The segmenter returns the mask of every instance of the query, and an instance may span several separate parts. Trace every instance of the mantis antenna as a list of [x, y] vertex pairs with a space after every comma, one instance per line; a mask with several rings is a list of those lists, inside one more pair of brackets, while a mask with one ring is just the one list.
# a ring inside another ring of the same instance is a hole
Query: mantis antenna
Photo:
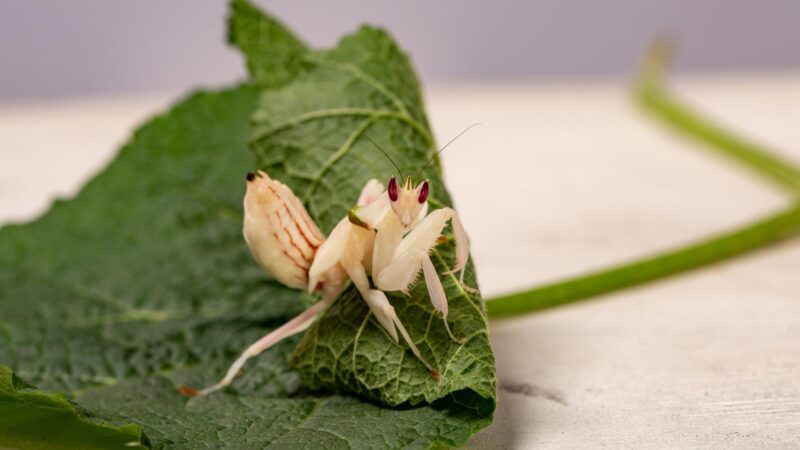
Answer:
[[402, 171], [392, 158], [374, 141], [367, 135], [363, 135], [377, 148], [381, 151], [398, 171], [400, 175], [400, 179], [405, 179], [405, 176], [404, 176]]
[[419, 177], [424, 169], [442, 152], [452, 143], [463, 135], [472, 128], [481, 124], [479, 123], [475, 123], [469, 126], [448, 142], [431, 157], [429, 158], [416, 175], [415, 179]]

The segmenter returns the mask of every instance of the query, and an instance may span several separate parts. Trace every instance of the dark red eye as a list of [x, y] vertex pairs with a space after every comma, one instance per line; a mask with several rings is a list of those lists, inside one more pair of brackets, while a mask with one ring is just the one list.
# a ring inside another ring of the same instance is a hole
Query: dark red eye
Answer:
[[391, 201], [397, 201], [398, 197], [398, 186], [395, 177], [391, 177], [389, 181], [388, 188], [388, 194]]
[[426, 181], [424, 181], [420, 190], [418, 198], [419, 203], [421, 204], [425, 202], [428, 196], [429, 192], [429, 183], [426, 179]]

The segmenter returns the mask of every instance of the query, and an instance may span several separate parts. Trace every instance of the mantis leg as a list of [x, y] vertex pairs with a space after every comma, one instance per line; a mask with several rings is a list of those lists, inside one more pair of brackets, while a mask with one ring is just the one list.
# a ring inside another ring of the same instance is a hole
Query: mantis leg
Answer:
[[381, 196], [385, 189], [383, 185], [379, 181], [375, 179], [370, 179], [365, 185], [361, 192], [357, 201], [357, 206], [367, 206], [371, 204]]
[[456, 263], [453, 269], [444, 274], [449, 274], [461, 271], [459, 281], [463, 286], [463, 278], [466, 265], [469, 255], [469, 240], [458, 215], [453, 209], [445, 207], [434, 211], [428, 215], [406, 235], [398, 247], [395, 255], [401, 255], [413, 249], [422, 249], [427, 252], [435, 245], [448, 220], [452, 222], [454, 236], [456, 248]]
[[[354, 253], [347, 252], [340, 263], [368, 305], [380, 324], [390, 335], [395, 342], [399, 342], [398, 330], [414, 354], [426, 367], [431, 373], [434, 379], [438, 379], [439, 372], [424, 358], [397, 315], [393, 307], [389, 302], [384, 292], [376, 289], [371, 289], [363, 264], [358, 256], [364, 254], [353, 246]], [[372, 233], [365, 230], [364, 233]]]
[[464, 342], [464, 338], [456, 338], [451, 330], [447, 319], [449, 310], [448, 301], [443, 286], [429, 255], [425, 249], [412, 249], [401, 255], [375, 277], [376, 283], [378, 287], [387, 291], [393, 291], [397, 290], [406, 292], [408, 288], [415, 280], [421, 269], [423, 273], [430, 298], [435, 310], [441, 312], [443, 321], [448, 334], [452, 340], [459, 344]]
[[[360, 240], [364, 240], [363, 234], [353, 230], [349, 220], [346, 216], [334, 228], [328, 237], [317, 250], [308, 272], [308, 289], [310, 293], [318, 289], [319, 284], [344, 257], [348, 246], [357, 246], [360, 252], [366, 254], [366, 249]], [[359, 196], [356, 206], [365, 207], [376, 202], [381, 196], [384, 189], [382, 184], [375, 179], [371, 179], [366, 183]], [[377, 205], [373, 208], [377, 208], [381, 205]]]
[[406, 342], [417, 359], [423, 363], [429, 371], [434, 379], [438, 380], [439, 376], [439, 372], [425, 359], [405, 328], [396, 313], [393, 307], [389, 302], [384, 292], [375, 289], [371, 289], [364, 298], [372, 311], [375, 314], [382, 326], [388, 330], [396, 342], [398, 341], [397, 331], [395, 329], [399, 330], [400, 334]]
[[392, 262], [380, 270], [374, 277], [377, 286], [381, 289], [387, 291], [399, 290], [405, 292], [415, 280], [422, 268], [430, 298], [434, 308], [442, 313], [445, 326], [451, 339], [458, 343], [462, 343], [463, 339], [456, 338], [450, 329], [447, 321], [448, 311], [448, 302], [442, 284], [430, 259], [429, 254], [430, 249], [434, 247], [448, 221], [452, 222], [456, 246], [456, 266], [445, 274], [461, 271], [459, 282], [468, 292], [474, 292], [474, 288], [469, 288], [463, 284], [464, 271], [469, 253], [469, 243], [466, 233], [456, 212], [450, 208], [443, 208], [433, 212], [424, 218], [398, 245]]
[[212, 386], [200, 390], [195, 393], [188, 389], [182, 390], [188, 394], [201, 396], [206, 395], [230, 385], [247, 360], [259, 354], [285, 338], [300, 332], [308, 328], [315, 318], [331, 304], [336, 297], [330, 297], [319, 301], [285, 324], [269, 333], [248, 347], [234, 362], [230, 367], [222, 380], [218, 383]]

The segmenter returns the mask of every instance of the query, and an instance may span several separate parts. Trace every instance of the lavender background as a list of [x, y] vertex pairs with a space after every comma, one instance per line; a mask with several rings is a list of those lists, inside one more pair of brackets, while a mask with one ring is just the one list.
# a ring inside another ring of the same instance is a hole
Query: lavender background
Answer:
[[[387, 27], [410, 53], [425, 83], [432, 83], [596, 77], [629, 77], [641, 52], [654, 35], [667, 33], [681, 44], [678, 71], [768, 71], [800, 67], [800, 2], [789, 0], [762, 2], [747, 0], [709, 1], [687, 0], [660, 1], [650, 0], [565, 0], [509, 1], [407, 0], [400, 2], [355, 0], [263, 1], [258, 2], [293, 28], [313, 46], [329, 46], [363, 21]], [[185, 90], [189, 86], [222, 84], [245, 76], [240, 56], [225, 44], [225, 17], [228, 4], [223, 0], [69, 0], [3, 0], [0, 4], [0, 100]]]

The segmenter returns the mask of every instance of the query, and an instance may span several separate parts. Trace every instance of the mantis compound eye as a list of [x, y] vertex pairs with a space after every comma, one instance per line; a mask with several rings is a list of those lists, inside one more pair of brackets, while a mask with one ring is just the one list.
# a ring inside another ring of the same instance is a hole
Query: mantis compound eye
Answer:
[[426, 179], [426, 181], [424, 181], [419, 192], [418, 200], [420, 204], [423, 204], [426, 200], [428, 196], [429, 192], [429, 183]]
[[398, 186], [395, 177], [391, 177], [388, 184], [388, 194], [391, 201], [397, 201], [398, 199]]

